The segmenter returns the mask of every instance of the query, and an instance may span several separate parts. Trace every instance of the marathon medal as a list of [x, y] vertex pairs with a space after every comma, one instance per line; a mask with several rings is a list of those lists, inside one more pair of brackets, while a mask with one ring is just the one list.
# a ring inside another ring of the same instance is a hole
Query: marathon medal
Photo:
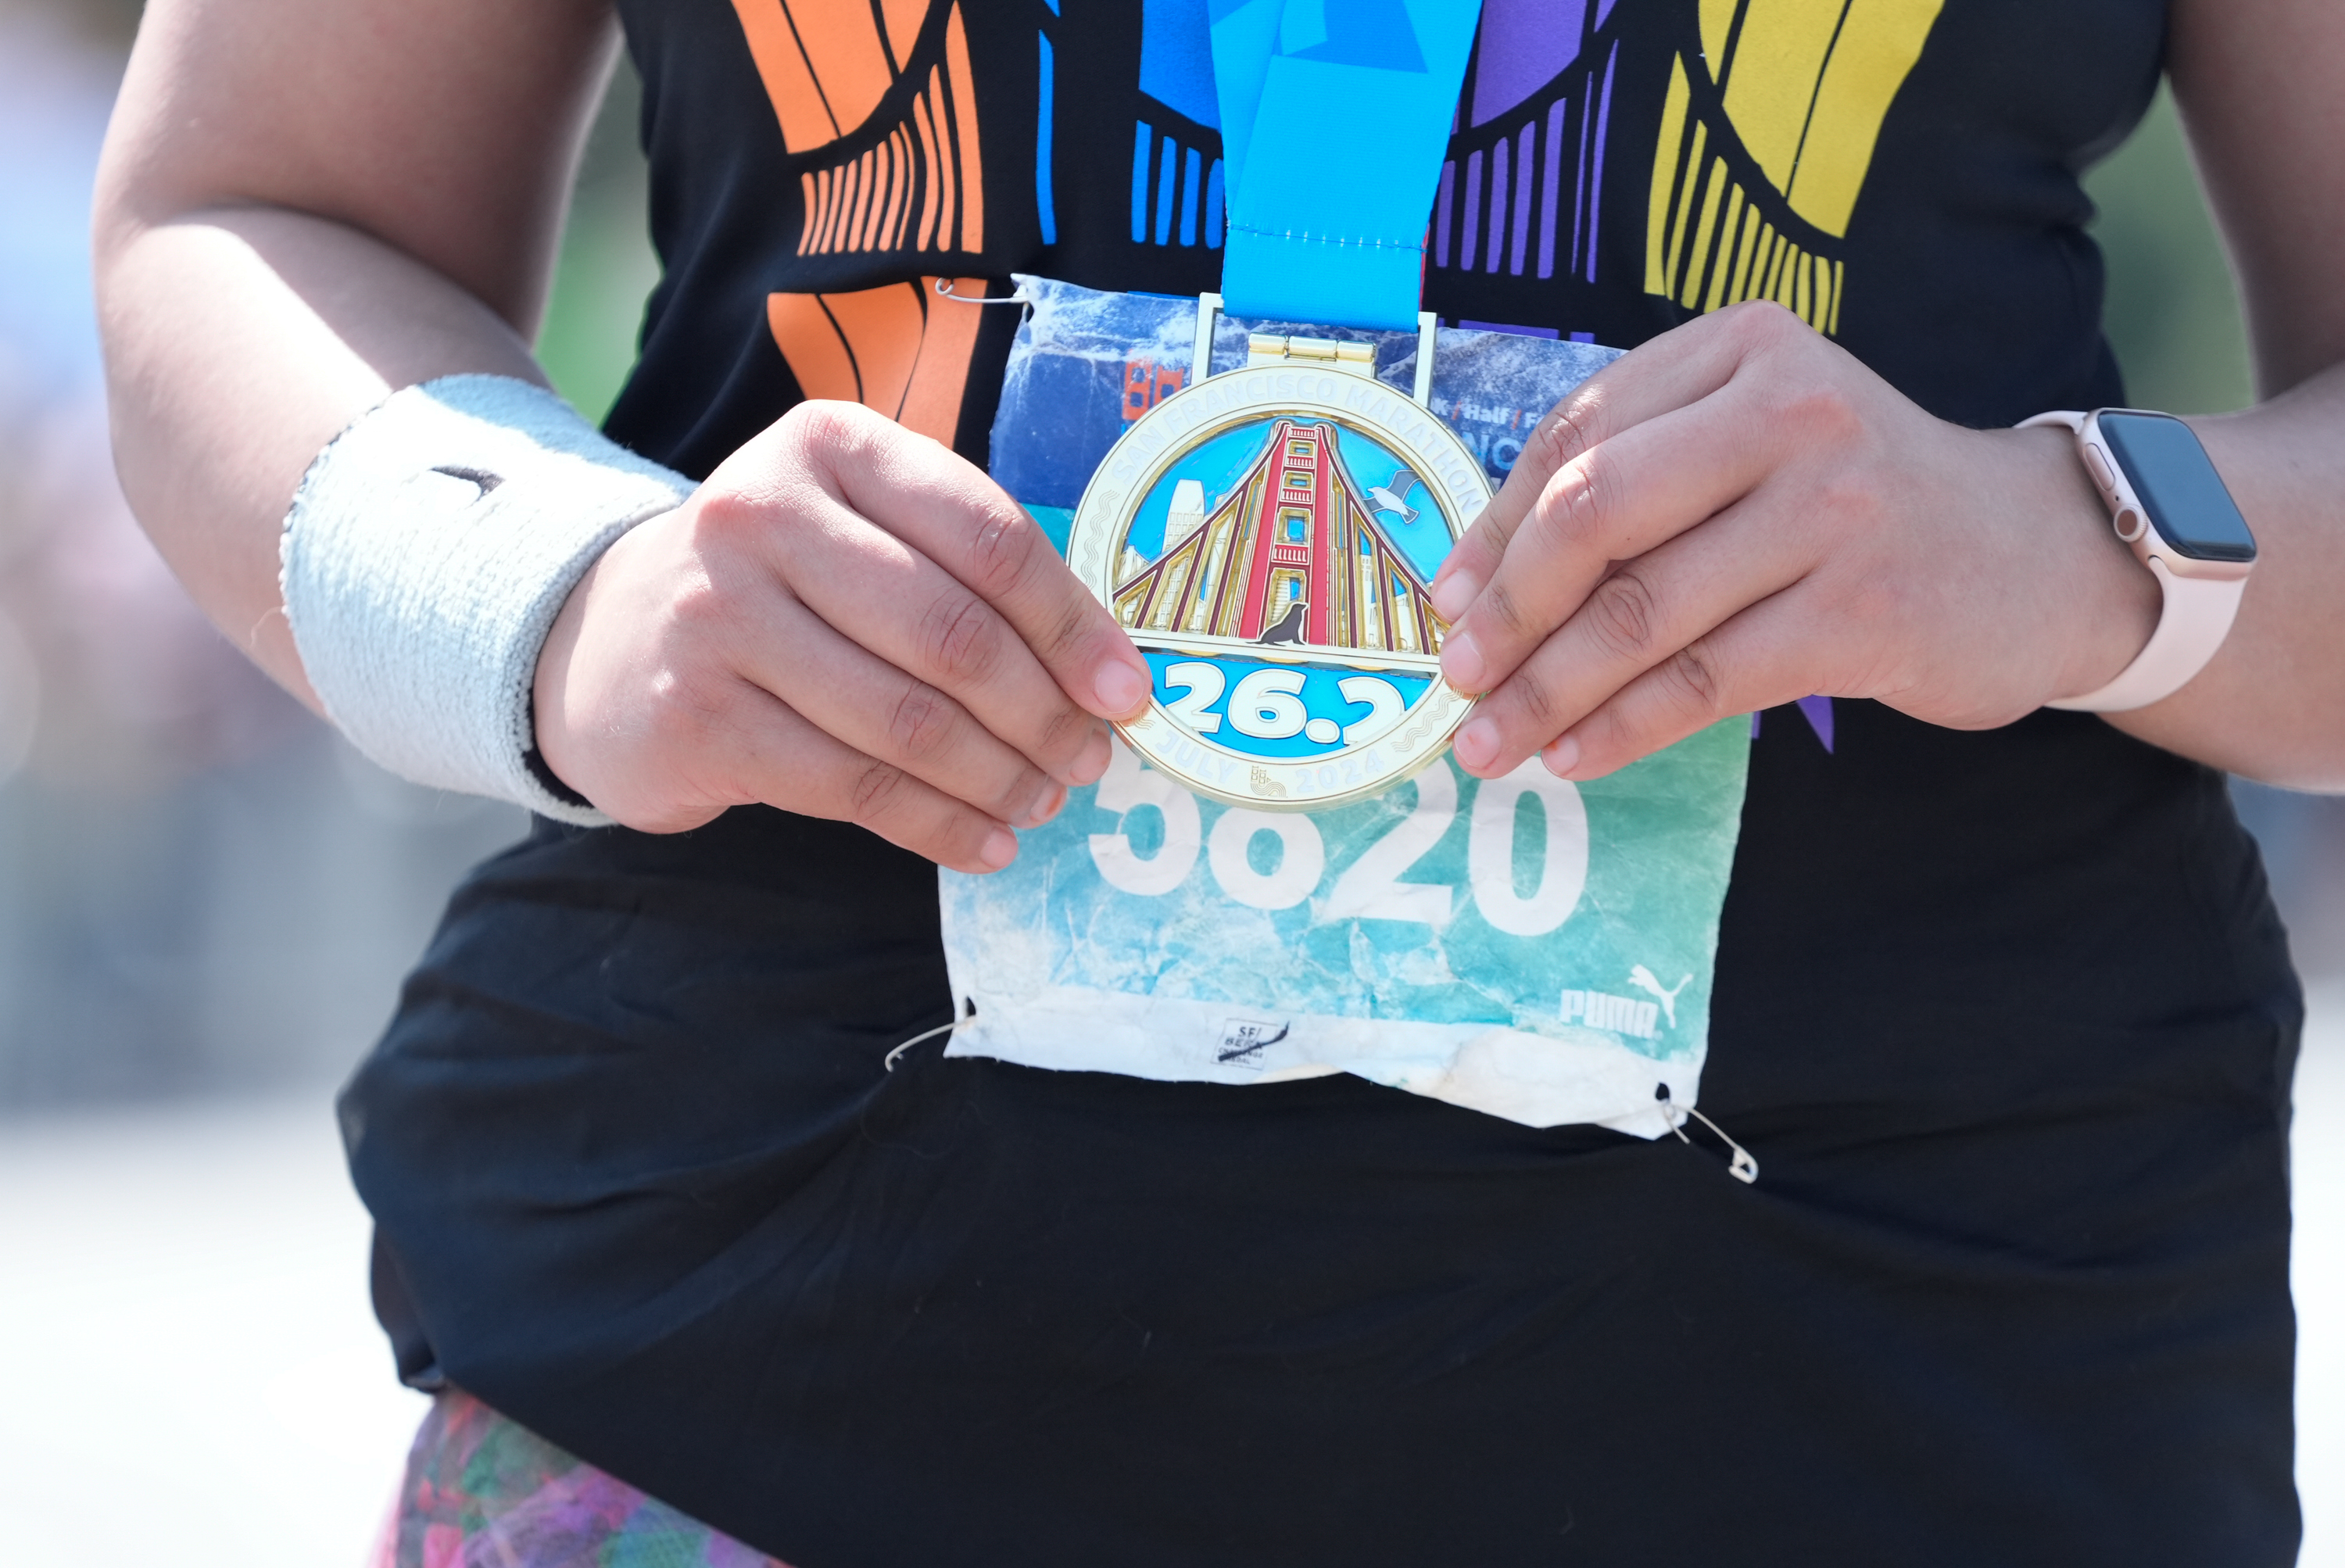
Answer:
[[[1445, 627], [1431, 607], [1430, 582], [1448, 551], [1492, 495], [1480, 461], [1427, 407], [1434, 332], [1431, 316], [1421, 317], [1415, 398], [1376, 380], [1370, 344], [1254, 335], [1244, 367], [1203, 376], [1146, 413], [1110, 451], [1085, 490], [1072, 521], [1067, 557], [1079, 577], [1116, 615], [1152, 667], [1153, 698], [1145, 715], [1118, 728], [1149, 766], [1202, 795], [1257, 809], [1320, 809], [1385, 793], [1442, 754], [1472, 705], [1441, 678], [1438, 657]], [[1195, 364], [1206, 367], [1221, 300], [1201, 299]]]
[[[1399, 0], [1377, 6], [1325, 5], [1323, 0], [1233, 0], [1210, 10], [1210, 46], [1229, 191], [1222, 293], [1201, 296], [1190, 385], [1145, 413], [1110, 451], [1083, 494], [1071, 525], [1068, 560], [1137, 643], [1154, 676], [1152, 707], [1122, 733], [1152, 768], [1221, 802], [1260, 809], [1319, 809], [1384, 794], [1441, 755], [1471, 707], [1438, 673], [1443, 626], [1431, 609], [1429, 585], [1441, 562], [1491, 495], [1481, 463], [1429, 409], [1435, 325], [1419, 309], [1426, 224], [1479, 9], [1479, 0]], [[1413, 398], [1377, 382], [1369, 343], [1254, 334], [1244, 366], [1214, 376], [1210, 354], [1223, 296], [1236, 316], [1418, 333]]]

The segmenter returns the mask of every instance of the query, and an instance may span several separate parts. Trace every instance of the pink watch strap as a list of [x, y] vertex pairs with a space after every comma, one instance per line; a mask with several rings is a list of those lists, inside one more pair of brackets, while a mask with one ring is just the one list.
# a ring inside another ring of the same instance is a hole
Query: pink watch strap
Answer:
[[[2045, 704], [2057, 709], [2107, 713], [2143, 708], [2171, 696], [2204, 668], [2226, 639], [2238, 610], [2246, 579], [2214, 580], [2174, 575], [2159, 555], [2164, 546], [2152, 527], [2136, 547], [2161, 587], [2161, 619], [2147, 644], [2113, 680], [2093, 691]], [[2059, 425], [2082, 437], [2089, 415], [2076, 411], [2055, 411], [2033, 416], [2016, 428]]]

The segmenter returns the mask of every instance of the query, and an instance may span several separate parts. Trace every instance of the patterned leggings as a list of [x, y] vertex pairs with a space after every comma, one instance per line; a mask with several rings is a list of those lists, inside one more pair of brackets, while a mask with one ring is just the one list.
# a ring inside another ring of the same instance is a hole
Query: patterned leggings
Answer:
[[372, 1568], [788, 1568], [562, 1451], [468, 1395], [453, 1390], [438, 1395], [414, 1441], [395, 1504], [372, 1560]]

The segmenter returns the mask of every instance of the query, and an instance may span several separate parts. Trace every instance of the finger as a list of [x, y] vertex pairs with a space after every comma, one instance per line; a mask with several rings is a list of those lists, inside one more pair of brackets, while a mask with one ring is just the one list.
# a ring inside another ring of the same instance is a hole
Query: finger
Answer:
[[841, 500], [932, 559], [1003, 616], [1069, 697], [1102, 718], [1133, 718], [1147, 707], [1153, 683], [1148, 667], [1104, 606], [1078, 581], [1034, 520], [981, 472], [943, 446], [852, 405], [827, 405], [854, 409], [862, 439], [840, 444], [831, 469]]
[[778, 591], [758, 619], [758, 634], [736, 653], [736, 668], [809, 722], [866, 756], [888, 763], [1015, 828], [1032, 827], [1049, 820], [1064, 804], [1067, 788], [989, 729], [949, 695], [842, 636], [787, 591]]
[[[992, 734], [1063, 785], [1093, 782], [1105, 769], [1110, 747], [1102, 723], [1072, 699], [1009, 621], [982, 597], [915, 545], [817, 489], [792, 506], [796, 527], [766, 530], [763, 545], [777, 557], [777, 574], [797, 598], [837, 635], [949, 697]], [[795, 686], [785, 694], [796, 702], [800, 693]]]
[[1453, 744], [1459, 764], [1478, 777], [1502, 777], [1641, 677], [1751, 606], [1796, 584], [1812, 564], [1792, 535], [1770, 525], [1769, 507], [1753, 500], [1628, 563], [1603, 578], [1568, 620], [1479, 703]]
[[1444, 678], [1461, 692], [1489, 692], [1508, 679], [1527, 656], [1579, 608], [1618, 563], [1631, 561], [1703, 523], [1746, 494], [1773, 470], [1781, 438], [1754, 398], [1741, 396], [1731, 385], [1690, 406], [1643, 422], [1581, 454], [1558, 473], [1515, 535], [1489, 580], [1442, 640]]
[[1800, 585], [1756, 603], [1639, 677], [1547, 747], [1541, 759], [1553, 773], [1579, 782], [1602, 777], [1721, 720], [1794, 700], [1815, 691], [1820, 684], [1807, 648], [1822, 609], [1820, 593]]
[[1516, 531], [1537, 506], [1552, 480], [1582, 453], [1630, 428], [1709, 396], [1729, 382], [1746, 356], [1790, 331], [1809, 331], [1798, 319], [1762, 300], [1713, 312], [1655, 338], [1599, 372], [1567, 395], [1537, 424], [1497, 496], [1445, 559], [1433, 582], [1435, 611], [1454, 623], [1497, 569]]
[[891, 764], [852, 748], [796, 712], [781, 700], [743, 681], [748, 692], [746, 721], [719, 726], [710, 736], [717, 764], [731, 773], [739, 795], [793, 813], [852, 822], [898, 846], [941, 865], [977, 874], [1000, 870], [1017, 856], [1017, 840], [1007, 825]]

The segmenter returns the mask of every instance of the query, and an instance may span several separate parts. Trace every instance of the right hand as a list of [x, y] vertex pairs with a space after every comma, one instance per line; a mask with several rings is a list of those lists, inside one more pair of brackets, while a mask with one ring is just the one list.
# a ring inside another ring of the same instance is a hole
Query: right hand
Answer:
[[615, 543], [571, 594], [542, 652], [533, 687], [539, 753], [561, 779], [624, 826], [655, 833], [693, 829], [735, 805], [760, 802], [802, 815], [848, 820], [942, 865], [975, 873], [1000, 869], [1016, 855], [1015, 830], [1048, 821], [1073, 787], [1099, 779], [1112, 757], [1106, 724], [1145, 710], [1152, 683], [1144, 661], [1104, 607], [1075, 580], [1034, 521], [979, 470], [943, 446], [856, 403], [804, 402], [727, 458], [679, 509], [640, 525]]

